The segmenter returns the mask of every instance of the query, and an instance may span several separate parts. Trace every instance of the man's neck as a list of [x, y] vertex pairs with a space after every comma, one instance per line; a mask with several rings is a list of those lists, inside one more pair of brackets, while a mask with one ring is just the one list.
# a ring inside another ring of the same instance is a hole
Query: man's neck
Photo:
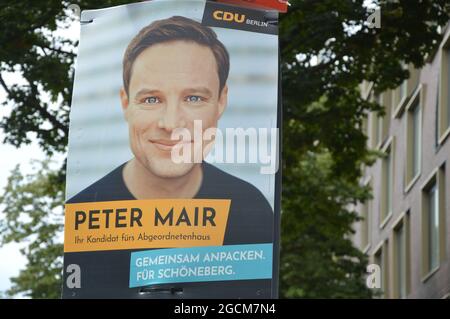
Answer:
[[153, 174], [147, 169], [135, 158], [134, 158], [126, 164], [122, 173], [125, 184], [133, 196], [137, 199], [170, 198], [193, 198], [197, 193], [202, 183], [203, 174], [202, 171], [201, 164], [196, 164], [186, 175], [176, 178], [167, 178], [159, 177]]

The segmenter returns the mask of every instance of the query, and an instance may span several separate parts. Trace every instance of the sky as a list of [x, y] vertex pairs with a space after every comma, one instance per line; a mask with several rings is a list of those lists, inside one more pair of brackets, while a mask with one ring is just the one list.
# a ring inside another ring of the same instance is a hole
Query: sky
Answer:
[[[0, 194], [3, 194], [9, 176], [12, 169], [19, 163], [22, 174], [32, 173], [32, 167], [30, 163], [33, 160], [43, 160], [47, 157], [41, 149], [35, 140], [29, 145], [25, 145], [18, 148], [8, 144], [3, 143], [5, 136], [4, 132], [0, 129]], [[20, 248], [24, 247], [24, 244], [11, 243], [0, 248], [0, 294], [11, 287], [10, 278], [18, 275], [20, 270], [25, 268], [26, 263], [26, 259], [20, 252]], [[79, 39], [79, 21], [72, 21], [68, 29], [60, 29], [53, 34], [56, 36], [60, 36], [74, 40]], [[14, 83], [21, 83], [21, 78], [19, 74], [2, 74], [7, 84], [10, 85]], [[11, 110], [11, 106], [0, 106], [0, 120], [9, 114]], [[6, 99], [6, 94], [0, 86], [0, 104]], [[4, 218], [3, 212], [4, 207], [0, 204], [0, 219]], [[63, 155], [59, 155], [55, 160], [59, 162]]]

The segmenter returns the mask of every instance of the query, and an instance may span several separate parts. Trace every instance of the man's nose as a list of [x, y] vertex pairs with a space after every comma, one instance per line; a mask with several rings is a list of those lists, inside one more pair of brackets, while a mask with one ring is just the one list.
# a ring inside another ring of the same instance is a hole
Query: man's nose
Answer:
[[178, 103], [174, 101], [167, 103], [166, 107], [165, 107], [161, 118], [159, 122], [159, 127], [168, 131], [171, 131], [177, 128], [183, 127], [185, 126], [185, 122], [182, 118], [182, 116], [180, 108]]

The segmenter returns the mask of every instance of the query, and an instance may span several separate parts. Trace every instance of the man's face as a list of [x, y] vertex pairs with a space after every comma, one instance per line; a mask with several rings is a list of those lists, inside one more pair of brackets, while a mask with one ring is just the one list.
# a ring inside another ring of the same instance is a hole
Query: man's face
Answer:
[[[151, 173], [159, 177], [172, 178], [183, 176], [189, 172], [194, 166], [194, 162], [177, 164], [171, 159], [171, 153], [173, 146], [178, 142], [170, 139], [174, 129], [183, 128], [188, 129], [193, 140], [194, 134], [194, 120], [202, 120], [202, 130], [217, 127], [217, 122], [227, 104], [227, 86], [219, 93], [219, 79], [216, 60], [210, 48], [192, 42], [180, 41], [174, 41], [151, 46], [144, 50], [136, 59], [133, 65], [128, 96], [123, 88], [121, 94], [122, 107], [129, 126], [130, 146], [137, 160]], [[189, 146], [193, 153], [193, 142]], [[203, 145], [209, 142], [204, 140]]]

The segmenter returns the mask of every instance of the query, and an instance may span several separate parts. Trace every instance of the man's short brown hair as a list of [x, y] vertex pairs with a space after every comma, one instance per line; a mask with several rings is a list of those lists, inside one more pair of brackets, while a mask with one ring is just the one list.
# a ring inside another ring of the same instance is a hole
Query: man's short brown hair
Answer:
[[143, 28], [132, 40], [129, 44], [125, 52], [123, 62], [123, 83], [125, 91], [129, 96], [129, 88], [133, 64], [137, 57], [146, 49], [156, 44], [174, 41], [187, 41], [196, 43], [210, 48], [214, 55], [217, 63], [220, 88], [219, 95], [226, 83], [228, 77], [230, 65], [228, 52], [224, 45], [219, 41], [216, 34], [211, 28], [204, 26], [193, 20], [179, 16], [175, 16], [167, 19], [158, 20]]

